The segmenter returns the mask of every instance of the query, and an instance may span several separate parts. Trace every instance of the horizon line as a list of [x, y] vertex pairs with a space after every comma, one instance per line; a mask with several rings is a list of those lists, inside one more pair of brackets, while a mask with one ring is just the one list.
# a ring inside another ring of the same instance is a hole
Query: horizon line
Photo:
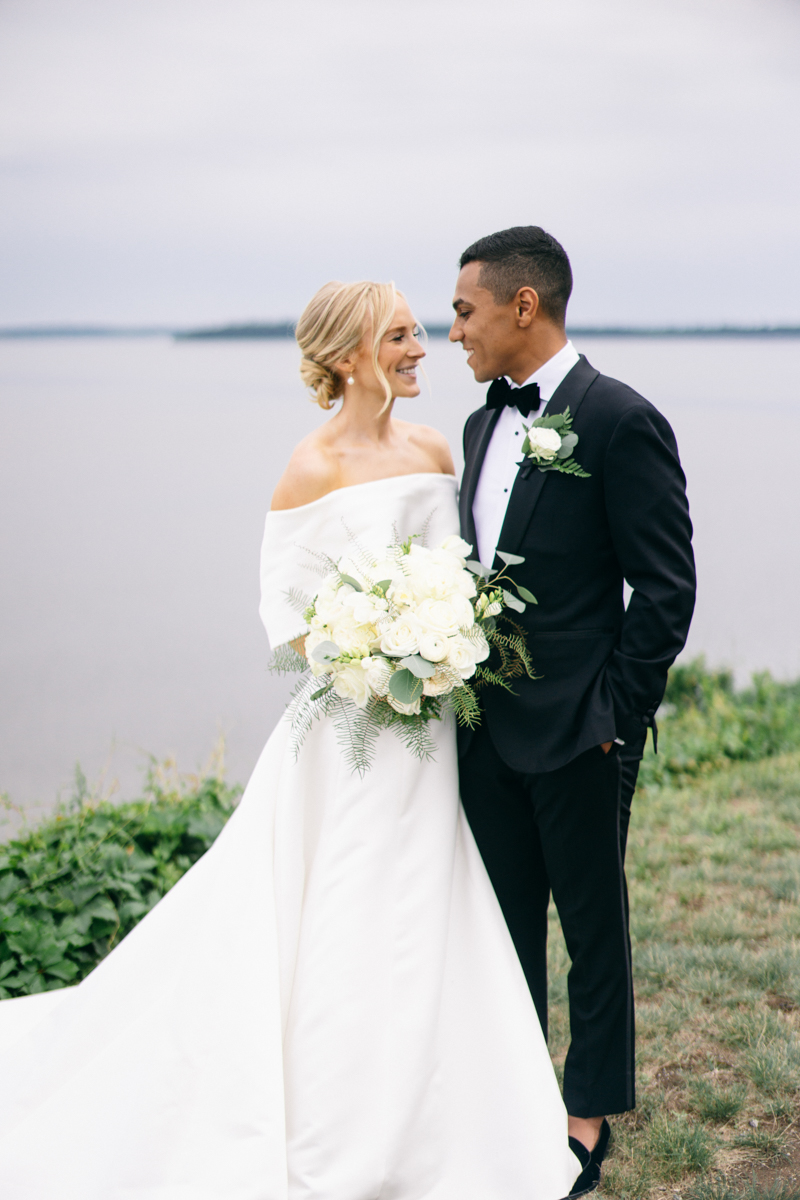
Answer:
[[[0, 340], [60, 338], [153, 337], [171, 337], [176, 340], [260, 340], [294, 338], [295, 321], [257, 321], [253, 320], [206, 326], [178, 327], [171, 325], [110, 325], [95, 323], [53, 323], [19, 326], [0, 326]], [[577, 324], [566, 327], [569, 337], [800, 337], [800, 324], [751, 324], [635, 325], [616, 323], [612, 324]], [[438, 321], [423, 325], [430, 337], [445, 337], [452, 326]]]

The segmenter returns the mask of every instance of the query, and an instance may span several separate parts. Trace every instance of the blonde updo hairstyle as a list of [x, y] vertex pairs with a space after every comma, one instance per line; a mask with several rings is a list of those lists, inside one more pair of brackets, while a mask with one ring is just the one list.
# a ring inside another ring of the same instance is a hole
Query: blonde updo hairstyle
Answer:
[[386, 284], [364, 281], [346, 284], [334, 280], [321, 287], [305, 308], [297, 324], [295, 336], [302, 353], [300, 372], [303, 381], [313, 394], [311, 398], [324, 410], [332, 409], [335, 400], [343, 395], [346, 380], [334, 365], [343, 359], [352, 356], [371, 334], [372, 340], [372, 360], [376, 375], [386, 393], [386, 406], [391, 402], [392, 394], [387, 378], [377, 362], [382, 340], [392, 321], [399, 293], [392, 282]]

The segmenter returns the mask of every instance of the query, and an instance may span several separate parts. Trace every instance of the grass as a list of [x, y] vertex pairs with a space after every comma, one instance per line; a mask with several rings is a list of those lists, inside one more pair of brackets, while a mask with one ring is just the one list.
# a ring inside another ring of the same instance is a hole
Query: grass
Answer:
[[[724, 1200], [800, 1200], [800, 906], [800, 751], [752, 762], [733, 761], [665, 785], [645, 786], [635, 797], [627, 864], [631, 897], [632, 936], [637, 1004], [637, 1110], [613, 1121], [614, 1139], [597, 1200]], [[568, 965], [555, 914], [551, 911], [551, 1052], [562, 1063], [568, 1040], [565, 976]]]

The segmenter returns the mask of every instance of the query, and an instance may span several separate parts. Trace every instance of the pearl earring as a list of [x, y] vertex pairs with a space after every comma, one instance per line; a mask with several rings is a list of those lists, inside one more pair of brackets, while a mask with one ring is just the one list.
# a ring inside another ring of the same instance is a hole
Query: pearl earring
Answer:
[[353, 385], [354, 383], [354, 378], [352, 374], [348, 376], [347, 381], [348, 385]]

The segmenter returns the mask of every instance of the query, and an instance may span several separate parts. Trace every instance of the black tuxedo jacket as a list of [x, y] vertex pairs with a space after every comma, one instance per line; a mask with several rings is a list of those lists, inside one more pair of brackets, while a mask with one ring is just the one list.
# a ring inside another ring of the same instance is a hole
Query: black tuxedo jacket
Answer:
[[[627, 743], [641, 742], [664, 694], [668, 669], [685, 644], [695, 600], [695, 569], [691, 543], [692, 529], [676, 441], [669, 423], [648, 401], [620, 382], [599, 374], [582, 355], [546, 405], [551, 415], [569, 407], [579, 439], [574, 458], [592, 475], [588, 479], [522, 468], [516, 476], [497, 548], [526, 557], [524, 564], [512, 568], [514, 578], [530, 590], [539, 601], [517, 617], [525, 629], [537, 679], [513, 680], [514, 696], [493, 685], [480, 690], [489, 732], [501, 757], [515, 770], [532, 773], [556, 770], [592, 746], [619, 737]], [[460, 497], [462, 536], [477, 549], [472, 506], [485, 453], [500, 412], [482, 408], [470, 416], [464, 430], [465, 467]], [[623, 579], [634, 589], [626, 612], [623, 601]], [[462, 753], [469, 744], [469, 733], [459, 739]]]

